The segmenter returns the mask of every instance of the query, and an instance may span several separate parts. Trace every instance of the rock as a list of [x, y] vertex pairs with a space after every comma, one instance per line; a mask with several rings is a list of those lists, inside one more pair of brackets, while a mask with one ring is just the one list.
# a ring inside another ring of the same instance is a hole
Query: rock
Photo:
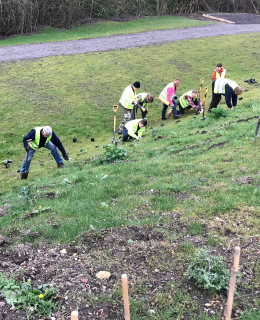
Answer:
[[1, 301], [0, 303], [0, 307], [5, 307], [6, 304], [4, 304], [6, 303]]
[[60, 249], [60, 253], [63, 255], [66, 255], [67, 254], [67, 250], [66, 249], [62, 249], [61, 251]]
[[206, 303], [205, 305], [206, 307], [210, 307], [211, 305], [211, 303]]
[[11, 261], [17, 264], [20, 264], [24, 262], [29, 260], [29, 258], [33, 253], [33, 251], [32, 244], [28, 243], [26, 244], [20, 244], [17, 246], [12, 248], [10, 257]]
[[51, 249], [48, 251], [48, 255], [54, 257], [59, 256], [59, 253], [53, 249]]
[[111, 275], [111, 273], [107, 271], [101, 271], [97, 273], [96, 276], [97, 278], [102, 279], [109, 279]]

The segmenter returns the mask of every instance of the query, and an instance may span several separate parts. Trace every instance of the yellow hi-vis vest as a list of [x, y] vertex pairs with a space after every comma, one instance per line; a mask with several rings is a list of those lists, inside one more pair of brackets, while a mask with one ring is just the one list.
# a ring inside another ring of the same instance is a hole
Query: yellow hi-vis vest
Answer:
[[215, 80], [214, 89], [214, 93], [217, 94], [225, 94], [225, 85], [228, 84], [230, 85], [233, 90], [237, 87], [238, 87], [238, 84], [235, 82], [231, 80], [223, 78], [219, 78]]
[[[167, 98], [167, 92], [168, 88], [172, 88], [174, 89], [174, 86], [172, 81], [171, 83], [170, 83], [165, 87], [161, 93], [160, 92], [159, 98], [164, 104], [169, 105], [169, 102]], [[175, 92], [174, 94], [174, 90], [173, 89], [173, 93], [171, 95], [170, 99], [173, 100]]]
[[[189, 106], [191, 104], [188, 102], [189, 101], [185, 99], [185, 96], [190, 96], [191, 98], [192, 92], [193, 91], [190, 91], [184, 94], [180, 97], [179, 101], [183, 109], [184, 108], [185, 108]], [[191, 100], [195, 101], [197, 99], [197, 95], [194, 99]]]
[[[45, 127], [36, 127], [34, 128], [35, 132], [35, 140], [29, 142], [29, 146], [33, 149], [35, 150], [38, 149], [40, 141], [40, 137], [41, 133], [40, 134], [41, 130]], [[45, 145], [51, 140], [52, 136], [51, 134], [46, 140]]]
[[220, 78], [224, 78], [226, 73], [226, 69], [225, 68], [220, 76], [220, 73], [216, 71], [216, 78], [215, 76], [216, 79]]
[[[143, 120], [144, 119], [135, 119], [130, 121], [125, 124], [125, 128], [128, 130], [128, 134], [133, 137], [136, 138], [136, 133], [140, 138], [145, 130], [145, 127], [140, 128], [139, 131], [138, 129], [138, 126], [139, 122]], [[137, 133], [137, 129], [138, 131], [138, 132]]]
[[127, 109], [131, 109], [132, 110], [134, 106], [132, 103], [136, 98], [136, 92], [137, 91], [133, 90], [132, 85], [128, 85], [130, 86], [126, 87], [121, 97], [119, 102]]

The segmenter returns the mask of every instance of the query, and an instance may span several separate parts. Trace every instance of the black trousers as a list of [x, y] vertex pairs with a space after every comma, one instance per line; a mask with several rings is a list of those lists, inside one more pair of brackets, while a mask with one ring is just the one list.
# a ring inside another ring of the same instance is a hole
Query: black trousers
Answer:
[[217, 108], [217, 107], [221, 100], [221, 94], [218, 94], [214, 93], [214, 91], [215, 79], [212, 83], [212, 98], [209, 109], [208, 108], [208, 112], [211, 112], [211, 109], [216, 108]]

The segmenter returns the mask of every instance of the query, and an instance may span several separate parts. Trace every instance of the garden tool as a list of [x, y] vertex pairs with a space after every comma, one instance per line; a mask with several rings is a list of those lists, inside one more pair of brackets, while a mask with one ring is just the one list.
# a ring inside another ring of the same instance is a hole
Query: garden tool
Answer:
[[255, 135], [254, 143], [255, 142], [257, 137], [258, 137], [258, 132], [260, 124], [260, 115], [258, 121], [256, 128]]
[[201, 97], [202, 83], [203, 85], [204, 79], [205, 78], [201, 78], [200, 81], [200, 90], [199, 99]]
[[114, 139], [111, 139], [111, 143], [114, 143], [117, 147], [118, 139], [115, 139], [115, 135], [116, 121], [116, 113], [118, 109], [118, 106], [116, 105], [113, 106], [114, 116]]
[[208, 91], [208, 87], [204, 87], [204, 101], [203, 114], [203, 118], [201, 118], [201, 120], [205, 120], [207, 118], [204, 116], [206, 104], [206, 96]]
[[30, 148], [29, 149], [28, 142], [33, 140], [30, 140], [32, 139], [28, 140], [27, 141], [27, 151], [26, 158], [25, 171], [26, 172], [22, 173], [21, 172], [20, 179], [23, 180], [28, 178], [28, 171], [27, 166], [28, 160], [28, 156]]

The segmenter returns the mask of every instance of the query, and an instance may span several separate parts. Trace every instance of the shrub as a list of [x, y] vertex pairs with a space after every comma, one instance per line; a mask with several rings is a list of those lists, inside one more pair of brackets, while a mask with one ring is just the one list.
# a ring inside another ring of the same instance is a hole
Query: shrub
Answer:
[[[222, 256], [213, 256], [209, 254], [209, 251], [205, 250], [196, 250], [191, 262], [185, 274], [189, 279], [193, 279], [198, 287], [203, 288], [209, 290], [214, 293], [218, 291], [225, 290], [228, 288], [228, 284], [229, 270], [226, 266], [226, 262]], [[241, 278], [241, 274], [238, 272], [238, 278]]]
[[213, 108], [211, 111], [211, 117], [214, 119], [226, 118], [228, 115], [228, 111], [222, 108]]
[[98, 162], [99, 164], [115, 162], [116, 161], [120, 161], [125, 159], [127, 155], [127, 150], [122, 148], [117, 147], [115, 144], [108, 144], [105, 149], [105, 153], [103, 158], [99, 159]]

